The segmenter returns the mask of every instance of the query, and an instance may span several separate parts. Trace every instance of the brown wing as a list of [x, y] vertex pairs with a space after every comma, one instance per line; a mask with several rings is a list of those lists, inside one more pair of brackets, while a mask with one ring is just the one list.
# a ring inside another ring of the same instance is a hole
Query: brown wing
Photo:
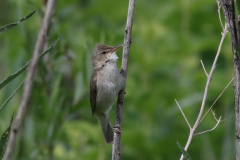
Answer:
[[92, 77], [90, 83], [90, 100], [92, 112], [92, 113], [94, 117], [94, 114], [96, 107], [97, 89], [97, 72], [94, 71], [92, 75]]

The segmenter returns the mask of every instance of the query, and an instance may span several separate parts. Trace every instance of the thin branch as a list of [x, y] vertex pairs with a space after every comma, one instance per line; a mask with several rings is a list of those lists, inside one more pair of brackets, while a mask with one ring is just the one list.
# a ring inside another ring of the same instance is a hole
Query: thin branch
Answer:
[[218, 121], [218, 118], [217, 120], [215, 112], [211, 109], [211, 111], [215, 120]]
[[[197, 127], [198, 126], [202, 116], [203, 110], [204, 110], [207, 97], [209, 86], [212, 79], [212, 75], [216, 67], [216, 65], [219, 55], [221, 51], [222, 45], [225, 38], [227, 31], [228, 33], [227, 29], [227, 25], [225, 22], [225, 27], [224, 27], [221, 40], [219, 45], [218, 50], [213, 63], [209, 74], [207, 78], [207, 80], [204, 93], [202, 103], [199, 114], [195, 123], [192, 129], [190, 129], [190, 132], [187, 143], [186, 144], [184, 149], [185, 149], [186, 152], [191, 142], [195, 131]], [[182, 155], [181, 154], [180, 160], [183, 160], [184, 156]]]
[[218, 50], [213, 63], [211, 70], [207, 79], [206, 85], [205, 89], [202, 103], [200, 111], [197, 119], [193, 128], [196, 128], [198, 125], [202, 115], [205, 105], [207, 97], [209, 87], [211, 79], [212, 79], [212, 75], [215, 69], [216, 65], [216, 63], [218, 59], [222, 46], [224, 40], [227, 32], [228, 32], [227, 29], [227, 25], [225, 25], [225, 27], [223, 31], [222, 37], [219, 45]]
[[208, 73], [207, 73], [203, 63], [201, 59], [200, 61], [201, 63], [204, 71], [207, 77], [208, 77]]
[[27, 74], [26, 83], [24, 86], [23, 96], [19, 107], [13, 127], [11, 131], [9, 141], [6, 150], [3, 160], [10, 160], [16, 141], [17, 133], [19, 129], [26, 110], [27, 106], [31, 93], [33, 84], [32, 80], [39, 60], [39, 56], [40, 54], [43, 50], [44, 43], [46, 39], [48, 29], [50, 24], [51, 14], [54, 9], [56, 0], [49, 0], [47, 6], [46, 12], [43, 20], [41, 28], [39, 32], [38, 37], [33, 54], [31, 64], [29, 65]]
[[[215, 115], [215, 113], [211, 108], [211, 111], [213, 115], [215, 120], [218, 121], [218, 120]], [[224, 119], [222, 120], [221, 121], [221, 122], [226, 120]]]
[[184, 118], [188, 125], [190, 129], [192, 128], [186, 117], [179, 104], [175, 98], [175, 101], [181, 112]]
[[221, 2], [217, 0], [216, 0], [218, 7], [218, 11], [217, 9], [218, 13], [218, 14], [220, 22], [221, 25], [223, 30], [224, 30], [223, 24], [221, 18]]
[[[213, 115], [215, 120], [218, 121], [218, 120], [215, 115], [215, 113], [211, 108], [211, 111]], [[224, 118], [222, 121], [221, 119], [221, 122], [225, 120]]]
[[217, 120], [216, 118], [217, 122], [217, 123], [212, 129], [201, 132], [193, 135], [194, 136], [202, 134], [208, 132], [213, 131], [218, 125], [221, 121], [222, 116], [219, 116], [221, 117]]
[[[129, 0], [128, 12], [127, 17], [126, 27], [125, 31], [124, 44], [122, 60], [121, 73], [125, 79], [126, 81], [127, 77], [128, 61], [130, 46], [132, 39], [131, 41], [131, 37], [133, 22], [134, 10], [135, 4], [135, 0]], [[125, 86], [124, 89], [118, 94], [118, 98], [116, 111], [115, 128], [117, 127], [117, 129], [121, 132], [114, 132], [114, 135], [112, 149], [112, 160], [119, 160], [120, 158], [120, 148], [121, 134], [122, 116], [123, 112], [123, 108], [125, 93]]]
[[209, 112], [215, 104], [225, 91], [232, 82], [233, 82], [234, 78], [232, 78], [232, 79], [223, 90], [221, 93], [214, 102], [205, 114], [200, 121], [198, 125], [199, 125]]

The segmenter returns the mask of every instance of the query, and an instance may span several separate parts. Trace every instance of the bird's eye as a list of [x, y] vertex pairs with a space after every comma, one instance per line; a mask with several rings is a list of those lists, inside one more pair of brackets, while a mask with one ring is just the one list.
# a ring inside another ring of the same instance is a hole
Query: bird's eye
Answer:
[[103, 51], [102, 54], [106, 54], [106, 51]]

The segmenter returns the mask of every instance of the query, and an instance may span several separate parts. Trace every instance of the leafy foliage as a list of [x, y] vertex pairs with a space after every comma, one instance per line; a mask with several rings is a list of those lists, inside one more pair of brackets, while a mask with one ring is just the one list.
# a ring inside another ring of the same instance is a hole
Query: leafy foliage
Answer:
[[[5, 132], [3, 134], [0, 141], [0, 159], [2, 159], [4, 155], [8, 141], [10, 135], [12, 120], [13, 122], [13, 115], [9, 126]], [[0, 34], [17, 25], [23, 21], [26, 20], [32, 16], [35, 12], [36, 11], [34, 11], [27, 16], [23, 18], [18, 22], [9, 24], [5, 26], [0, 28]], [[21, 69], [23, 70], [18, 72], [14, 75], [9, 76], [12, 78], [7, 78], [7, 79], [1, 82], [0, 83], [0, 90], [8, 83], [19, 75], [21, 74], [24, 69]], [[13, 93], [3, 104], [0, 108], [0, 113], [4, 107], [5, 107], [15, 94], [17, 91], [21, 89], [25, 81], [23, 81]]]
[[34, 11], [25, 17], [21, 19], [17, 22], [8, 24], [2, 27], [0, 27], [0, 34], [1, 34], [6, 31], [19, 24], [23, 21], [24, 21], [30, 18], [36, 11], [37, 10]]
[[[6, 85], [17, 77], [24, 71], [25, 71], [28, 65], [30, 64], [31, 60], [28, 62], [21, 68], [19, 70], [8, 77], [1, 82], [0, 83], [0, 90]], [[47, 53], [52, 50], [53, 46], [54, 48], [55, 46], [58, 41], [57, 39], [56, 41], [52, 43], [50, 47], [40, 55], [40, 59], [41, 58]]]
[[[0, 156], [1, 160], [4, 155], [8, 140], [9, 136], [10, 136], [11, 126], [13, 119], [13, 115], [12, 118], [11, 122], [9, 126], [2, 136], [0, 142]], [[1, 82], [0, 83], [0, 90], [7, 84], [17, 77], [24, 71], [25, 71], [27, 67], [30, 63], [32, 61], [29, 61], [29, 62], [16, 72], [5, 79]], [[17, 25], [23, 21], [26, 20], [32, 16], [35, 12], [36, 11], [34, 11], [27, 16], [23, 18], [18, 22], [9, 24], [1, 28], [0, 29], [0, 34], [5, 31]], [[9, 98], [4, 102], [0, 108], [0, 113], [3, 109], [9, 102], [13, 97], [17, 91], [19, 91], [23, 86], [25, 82], [25, 79], [17, 88]], [[41, 58], [47, 53], [55, 46], [58, 41], [57, 39], [46, 51], [45, 51], [40, 55], [40, 59]]]
[[[4, 102], [0, 108], [0, 114], [4, 107], [5, 107], [15, 94], [16, 92], [20, 90], [23, 86], [25, 82], [25, 79], [17, 88], [8, 99]], [[1, 146], [1, 145], [0, 144], [0, 146]]]
[[7, 145], [8, 140], [10, 135], [11, 127], [13, 119], [13, 117], [12, 115], [11, 121], [9, 126], [3, 134], [0, 141], [0, 159], [2, 159], [4, 155]]

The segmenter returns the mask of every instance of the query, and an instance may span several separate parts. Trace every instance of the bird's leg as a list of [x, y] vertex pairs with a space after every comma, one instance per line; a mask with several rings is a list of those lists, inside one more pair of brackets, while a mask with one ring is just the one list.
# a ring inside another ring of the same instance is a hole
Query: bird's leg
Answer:
[[120, 131], [120, 125], [118, 125], [112, 126], [110, 121], [109, 117], [104, 114], [103, 115], [107, 121], [110, 125], [112, 129], [115, 133], [120, 133], [124, 134], [124, 133]]
[[120, 132], [120, 127], [122, 126], [119, 125], [114, 125], [116, 126], [112, 126], [112, 130], [113, 129], [115, 133], [120, 133], [124, 134], [121, 130]]

